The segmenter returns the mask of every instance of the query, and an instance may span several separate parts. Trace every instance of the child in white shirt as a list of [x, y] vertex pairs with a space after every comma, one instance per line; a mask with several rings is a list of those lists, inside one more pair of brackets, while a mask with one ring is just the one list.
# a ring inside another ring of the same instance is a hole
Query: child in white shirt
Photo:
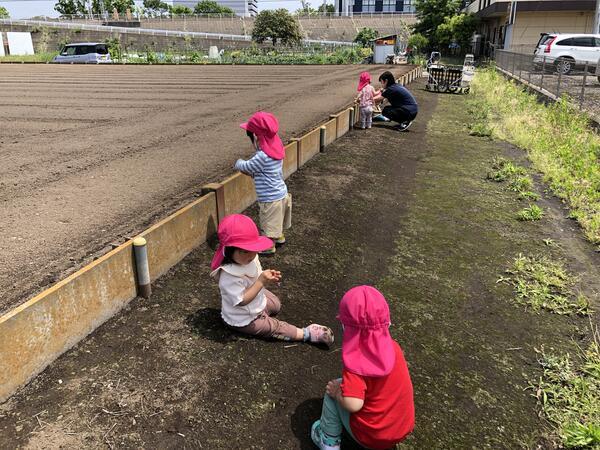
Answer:
[[271, 317], [278, 313], [281, 307], [279, 299], [271, 292], [266, 287], [281, 280], [281, 272], [271, 269], [263, 270], [258, 257], [259, 251], [272, 247], [273, 243], [269, 238], [259, 235], [258, 230], [251, 218], [240, 214], [234, 214], [224, 218], [218, 228], [219, 247], [214, 255], [211, 265], [211, 276], [218, 280], [222, 301], [222, 317], [227, 325], [239, 332], [258, 337], [279, 339], [289, 341], [300, 341], [330, 345], [334, 342], [333, 333], [330, 328], [312, 323], [303, 329]]

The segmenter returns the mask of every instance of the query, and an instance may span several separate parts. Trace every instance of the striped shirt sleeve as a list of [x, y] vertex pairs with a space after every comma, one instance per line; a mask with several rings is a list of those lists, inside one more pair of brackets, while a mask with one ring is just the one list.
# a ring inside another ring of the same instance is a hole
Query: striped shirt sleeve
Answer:
[[246, 161], [242, 159], [238, 159], [235, 164], [234, 169], [253, 175], [262, 171], [263, 170], [265, 161], [261, 157], [261, 153], [257, 152], [252, 158]]

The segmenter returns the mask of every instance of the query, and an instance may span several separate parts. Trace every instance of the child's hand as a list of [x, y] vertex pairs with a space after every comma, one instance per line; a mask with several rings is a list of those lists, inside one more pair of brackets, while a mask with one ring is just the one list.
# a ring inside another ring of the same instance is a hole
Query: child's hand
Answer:
[[340, 379], [337, 379], [329, 381], [326, 387], [326, 393], [331, 397], [335, 399], [339, 398], [341, 394], [340, 383]]
[[281, 272], [276, 270], [268, 269], [264, 270], [259, 276], [259, 280], [263, 283], [261, 284], [265, 285], [279, 282], [281, 278]]

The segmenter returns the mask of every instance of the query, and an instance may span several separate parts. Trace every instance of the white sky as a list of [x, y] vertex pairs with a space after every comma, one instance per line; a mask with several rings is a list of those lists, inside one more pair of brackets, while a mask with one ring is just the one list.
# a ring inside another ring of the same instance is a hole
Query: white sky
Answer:
[[[42, 16], [57, 17], [58, 13], [54, 10], [55, 0], [14, 0], [4, 1], [0, 0], [0, 6], [4, 6], [8, 11], [11, 18], [18, 19], [28, 18], [36, 16]], [[270, 9], [285, 8], [293, 12], [301, 7], [301, 1], [290, 0], [282, 2], [272, 1], [261, 2], [261, 0], [258, 0], [258, 4], [259, 10]], [[309, 1], [312, 7], [316, 7], [322, 3], [322, 1], [314, 1]], [[136, 4], [142, 4], [142, 1], [136, 1]], [[329, 3], [333, 2], [330, 0]]]

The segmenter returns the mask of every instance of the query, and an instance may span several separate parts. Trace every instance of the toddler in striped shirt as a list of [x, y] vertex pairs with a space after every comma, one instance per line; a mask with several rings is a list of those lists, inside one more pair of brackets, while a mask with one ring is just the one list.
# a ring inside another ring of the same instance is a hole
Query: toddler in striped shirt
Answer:
[[262, 234], [270, 238], [274, 243], [272, 247], [259, 253], [263, 255], [273, 255], [276, 251], [276, 247], [285, 243], [284, 230], [291, 227], [292, 198], [287, 189], [283, 176], [283, 160], [285, 156], [285, 150], [282, 142], [278, 134], [279, 125], [277, 120], [271, 113], [263, 112], [257, 112], [246, 122], [240, 125], [246, 131], [256, 150], [256, 154], [248, 160], [238, 159], [233, 168], [245, 174], [253, 177], [259, 206], [259, 221]]

